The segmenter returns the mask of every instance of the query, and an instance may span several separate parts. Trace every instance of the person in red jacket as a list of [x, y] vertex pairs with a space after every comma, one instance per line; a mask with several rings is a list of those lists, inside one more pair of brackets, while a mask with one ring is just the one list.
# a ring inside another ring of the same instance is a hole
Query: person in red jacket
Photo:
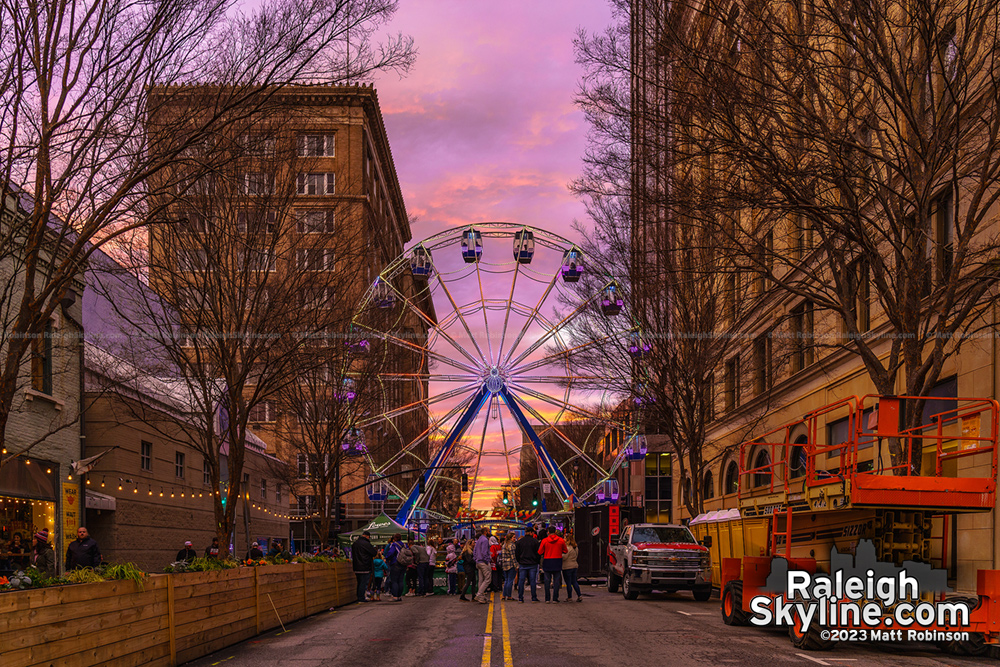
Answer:
[[551, 526], [548, 529], [548, 535], [541, 541], [538, 552], [541, 556], [542, 562], [543, 581], [545, 593], [545, 602], [550, 603], [550, 589], [551, 591], [551, 602], [558, 603], [558, 597], [561, 584], [562, 556], [568, 551], [566, 543], [563, 538], [557, 535], [555, 527]]

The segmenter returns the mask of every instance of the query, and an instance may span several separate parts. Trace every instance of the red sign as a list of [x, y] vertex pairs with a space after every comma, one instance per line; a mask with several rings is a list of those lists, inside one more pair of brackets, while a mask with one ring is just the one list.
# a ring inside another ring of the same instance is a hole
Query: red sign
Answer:
[[620, 528], [620, 510], [618, 505], [611, 505], [609, 508], [609, 534], [613, 536], [619, 534]]

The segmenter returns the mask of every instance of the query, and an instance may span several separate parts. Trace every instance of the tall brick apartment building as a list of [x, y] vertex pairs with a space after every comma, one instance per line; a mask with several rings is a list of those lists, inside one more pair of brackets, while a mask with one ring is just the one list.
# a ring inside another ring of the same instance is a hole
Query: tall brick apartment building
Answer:
[[[201, 264], [214, 252], [184, 247], [188, 239], [211, 234], [228, 214], [234, 224], [220, 232], [239, 244], [252, 237], [256, 219], [264, 236], [278, 239], [259, 251], [260, 261], [248, 270], [279, 277], [267, 297], [246, 309], [272, 307], [275, 301], [288, 301], [288, 329], [314, 312], [331, 334], [331, 341], [302, 341], [303, 350], [314, 346], [320, 364], [342, 365], [343, 336], [352, 334], [351, 317], [366, 290], [411, 239], [411, 231], [375, 89], [363, 85], [321, 85], [284, 88], [266, 103], [267, 110], [249, 116], [249, 122], [234, 124], [233, 136], [209, 138], [207, 151], [227, 145], [242, 156], [240, 164], [226, 162], [218, 171], [203, 168], [194, 178], [186, 175], [203, 167], [197, 152], [175, 172], [177, 201], [164, 202], [164, 224], [154, 225], [150, 240], [150, 286], [164, 294], [171, 273], [212, 271]], [[361, 456], [341, 457], [334, 442], [335, 463], [309, 453], [310, 438], [317, 438], [308, 405], [289, 405], [288, 391], [259, 402], [251, 412], [249, 426], [265, 440], [269, 450], [288, 463], [299, 479], [292, 478], [293, 539], [310, 547], [318, 538], [313, 525], [322, 511], [310, 479], [325, 466], [337, 466], [343, 490], [361, 484], [370, 470]], [[366, 426], [359, 436], [375, 460], [383, 460], [427, 428], [427, 411], [415, 411], [379, 424], [377, 415], [426, 397], [425, 386], [376, 386], [377, 396], [367, 405], [359, 394], [357, 420]], [[345, 495], [338, 513], [332, 487], [326, 497], [330, 516], [341, 515], [331, 523], [331, 532], [351, 531], [376, 513], [364, 490]], [[354, 392], [340, 387], [338, 369], [323, 365], [296, 380], [301, 388], [315, 382], [313, 404]], [[179, 116], [211, 103], [211, 88], [187, 87], [157, 91], [175, 97]], [[399, 357], [391, 360], [394, 372], [426, 372], [426, 360]], [[427, 326], [418, 318], [404, 314], [403, 329], [416, 340], [427, 339]], [[191, 202], [212, 201], [230, 211], [192, 210]], [[168, 119], [151, 132], [151, 141], [162, 140], [170, 125]], [[398, 288], [415, 295], [413, 286], [403, 285]], [[420, 305], [424, 312], [434, 312], [430, 303]]]

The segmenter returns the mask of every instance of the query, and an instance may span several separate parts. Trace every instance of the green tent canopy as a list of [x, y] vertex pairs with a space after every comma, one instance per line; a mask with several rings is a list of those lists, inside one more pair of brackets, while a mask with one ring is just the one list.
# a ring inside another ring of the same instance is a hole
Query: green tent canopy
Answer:
[[359, 529], [347, 534], [340, 535], [338, 539], [347, 544], [353, 543], [357, 539], [366, 531], [370, 532], [372, 544], [379, 544], [387, 543], [393, 535], [398, 534], [405, 536], [411, 533], [406, 528], [399, 524], [383, 512], [374, 518], [367, 524]]

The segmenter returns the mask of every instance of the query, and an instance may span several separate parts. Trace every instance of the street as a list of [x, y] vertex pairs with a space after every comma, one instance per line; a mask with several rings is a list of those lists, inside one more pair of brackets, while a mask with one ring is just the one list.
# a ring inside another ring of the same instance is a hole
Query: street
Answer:
[[490, 605], [459, 601], [456, 597], [406, 598], [401, 603], [385, 602], [349, 605], [273, 631], [187, 664], [191, 667], [246, 667], [288, 665], [300, 667], [371, 665], [407, 666], [526, 666], [551, 667], [555, 665], [594, 666], [655, 664], [758, 667], [828, 665], [855, 667], [872, 665], [889, 667], [991, 664], [993, 659], [948, 656], [929, 644], [840, 644], [831, 652], [801, 652], [793, 648], [784, 632], [723, 625], [717, 599], [698, 604], [686, 593], [644, 595], [636, 601], [627, 601], [619, 594], [609, 594], [603, 586], [583, 586], [584, 601], [560, 604], [501, 602], [496, 595]]

